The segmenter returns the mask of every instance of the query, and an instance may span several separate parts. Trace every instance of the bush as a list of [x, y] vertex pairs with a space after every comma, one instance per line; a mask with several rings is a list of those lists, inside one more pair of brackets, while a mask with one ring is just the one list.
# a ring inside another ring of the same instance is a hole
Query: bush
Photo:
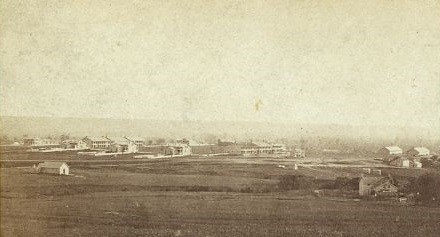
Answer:
[[313, 179], [313, 178], [300, 175], [285, 175], [287, 176], [282, 176], [279, 181], [278, 186], [280, 190], [295, 190], [306, 189], [311, 190], [316, 188], [316, 185]]
[[359, 179], [361, 178], [350, 178], [352, 179], [345, 177], [339, 177], [335, 180], [334, 189], [345, 190], [358, 190], [359, 188]]

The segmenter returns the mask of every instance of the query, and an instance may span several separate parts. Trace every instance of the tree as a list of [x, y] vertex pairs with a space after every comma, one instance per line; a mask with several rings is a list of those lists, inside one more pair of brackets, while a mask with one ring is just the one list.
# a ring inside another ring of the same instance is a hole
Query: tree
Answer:
[[63, 134], [61, 135], [60, 136], [60, 141], [62, 142], [70, 139], [70, 135], [68, 134]]
[[166, 142], [166, 140], [162, 138], [160, 138], [156, 140], [156, 144], [161, 145], [161, 144], [165, 144]]

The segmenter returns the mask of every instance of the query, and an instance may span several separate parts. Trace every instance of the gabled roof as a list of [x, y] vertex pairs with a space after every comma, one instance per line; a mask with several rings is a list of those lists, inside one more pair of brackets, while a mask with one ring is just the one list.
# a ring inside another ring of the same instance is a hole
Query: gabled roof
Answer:
[[388, 146], [390, 147], [386, 147], [384, 148], [391, 152], [400, 152], [403, 150], [399, 147], [395, 146]]
[[121, 137], [105, 137], [113, 143], [114, 143], [122, 145], [128, 145], [129, 141], [130, 142], [127, 138]]
[[429, 149], [428, 149], [424, 147], [414, 147], [413, 149], [418, 152], [421, 153], [429, 153]]
[[43, 168], [53, 168], [57, 169], [61, 167], [61, 166], [65, 164], [67, 166], [68, 166], [67, 163], [63, 162], [56, 162], [46, 161], [42, 163], [40, 163], [39, 162], [38, 167]]

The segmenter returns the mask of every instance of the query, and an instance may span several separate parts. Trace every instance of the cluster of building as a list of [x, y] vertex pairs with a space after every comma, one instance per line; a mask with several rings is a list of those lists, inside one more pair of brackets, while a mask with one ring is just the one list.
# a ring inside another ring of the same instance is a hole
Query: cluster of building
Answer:
[[146, 144], [144, 139], [139, 137], [133, 137], [87, 136], [80, 140], [66, 140], [59, 143], [54, 142], [47, 139], [33, 138], [26, 138], [22, 141], [24, 145], [34, 150], [48, 150], [53, 149], [76, 150], [86, 150], [99, 151], [107, 153], [141, 153], [145, 156], [174, 156], [205, 155], [234, 155], [248, 157], [286, 157], [305, 158], [305, 151], [302, 149], [294, 149], [292, 153], [284, 144], [278, 143], [270, 143], [265, 141], [235, 142], [237, 141], [218, 140], [217, 144], [205, 144], [186, 139], [179, 139], [172, 143], [162, 144]]
[[388, 146], [390, 147], [385, 147], [379, 150], [378, 154], [379, 153], [382, 157], [383, 162], [389, 165], [394, 166], [401, 167], [405, 167], [410, 168], [408, 167], [421, 168], [422, 164], [420, 161], [421, 158], [430, 158], [430, 152], [428, 148], [422, 147], [414, 147], [404, 153], [400, 147], [394, 146]]

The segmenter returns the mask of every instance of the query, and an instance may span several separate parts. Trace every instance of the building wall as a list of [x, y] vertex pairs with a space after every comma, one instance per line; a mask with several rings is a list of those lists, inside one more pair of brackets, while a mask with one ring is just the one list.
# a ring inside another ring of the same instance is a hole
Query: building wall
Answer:
[[191, 146], [191, 153], [194, 154], [218, 154], [227, 153], [233, 155], [237, 155], [241, 154], [241, 150], [239, 146], [233, 145], [222, 146], [216, 145], [204, 145], [200, 146]]
[[373, 188], [372, 186], [367, 184], [361, 179], [359, 183], [359, 195], [364, 196], [373, 194], [372, 193], [372, 188]]
[[83, 140], [87, 145], [90, 149], [108, 149], [110, 145], [110, 141], [95, 141], [88, 138], [84, 138]]
[[59, 170], [59, 174], [64, 175], [69, 175], [70, 172], [69, 167], [68, 167], [64, 165], [62, 166], [61, 166]]

